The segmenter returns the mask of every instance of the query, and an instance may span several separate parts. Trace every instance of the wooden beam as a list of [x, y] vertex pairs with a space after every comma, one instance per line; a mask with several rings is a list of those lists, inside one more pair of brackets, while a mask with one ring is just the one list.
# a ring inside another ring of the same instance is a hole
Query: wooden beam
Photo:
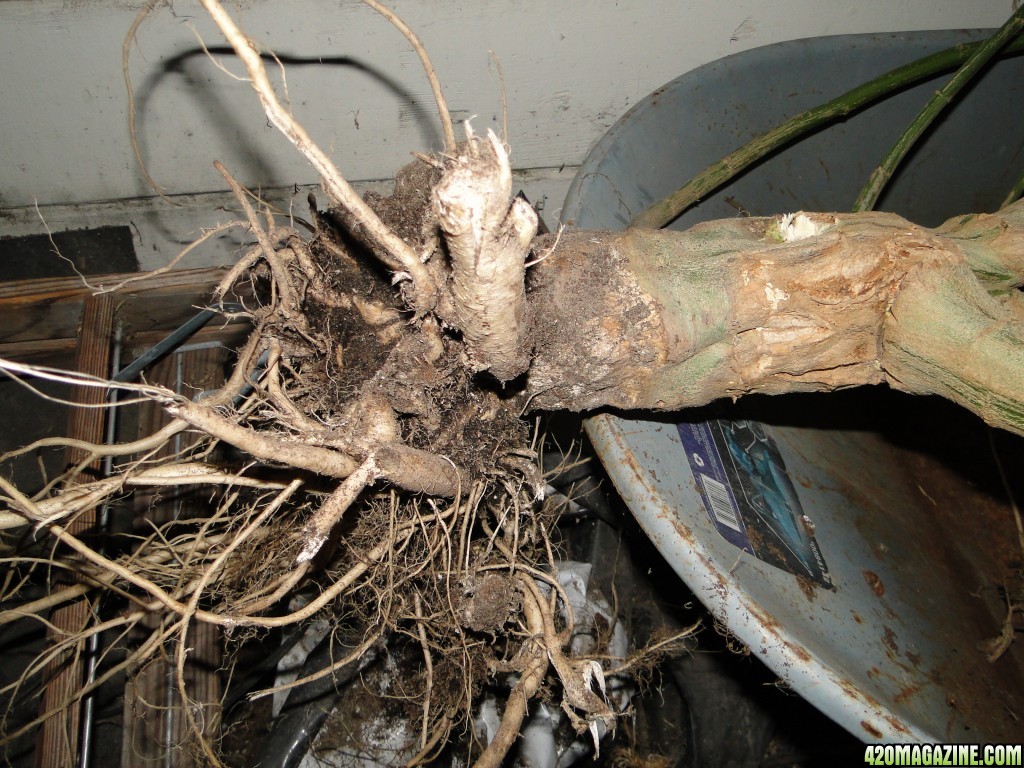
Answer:
[[[46, 712], [64, 706], [63, 712], [47, 720], [40, 728], [35, 757], [36, 768], [71, 768], [77, 764], [78, 753], [80, 701], [68, 701], [82, 687], [84, 643], [79, 642], [53, 661], [46, 671], [41, 711]], [[76, 354], [75, 369], [96, 376], [109, 376], [111, 338], [115, 299], [111, 294], [84, 297], [81, 319], [81, 335]], [[57, 643], [85, 628], [90, 623], [91, 605], [88, 599], [84, 598], [54, 610], [50, 617], [50, 627], [47, 632], [47, 643]], [[98, 443], [103, 442], [106, 409], [93, 407], [73, 408], [69, 413], [68, 437]], [[77, 537], [95, 533], [96, 513], [92, 508], [68, 522], [67, 529]], [[93, 387], [75, 387], [71, 397], [75, 402], [92, 406], [105, 404], [105, 390]], [[71, 448], [67, 452], [67, 464], [74, 465], [86, 458], [83, 450]], [[82, 475], [82, 480], [90, 480], [100, 468], [97, 462], [89, 466]], [[52, 584], [55, 589], [66, 584], [62, 576], [57, 576]]]
[[[59, 368], [69, 364], [77, 347], [77, 340], [64, 338], [5, 343], [0, 343], [0, 357], [21, 362], [55, 365]], [[216, 319], [206, 327], [198, 331], [184, 343], [189, 344], [211, 342], [218, 342], [228, 347], [237, 347], [245, 340], [252, 328], [251, 322], [246, 321], [223, 324]], [[166, 337], [170, 331], [161, 329], [132, 334], [127, 342], [133, 349], [144, 351]], [[63, 359], [69, 361], [62, 364]]]
[[[58, 352], [76, 347], [80, 319], [86, 300], [100, 289], [110, 289], [104, 294], [113, 300], [117, 319], [129, 334], [161, 334], [174, 330], [197, 312], [211, 304], [212, 291], [226, 273], [225, 269], [174, 270], [163, 274], [141, 273], [104, 276], [102, 281], [88, 286], [79, 278], [56, 278], [0, 283], [0, 349], [8, 355], [16, 355], [21, 359], [49, 352]], [[240, 286], [232, 298], [251, 298], [252, 293], [248, 285]]]

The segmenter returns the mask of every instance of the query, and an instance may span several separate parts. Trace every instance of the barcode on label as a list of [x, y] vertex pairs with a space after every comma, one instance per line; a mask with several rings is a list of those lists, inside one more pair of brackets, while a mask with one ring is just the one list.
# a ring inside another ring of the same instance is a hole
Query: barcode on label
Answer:
[[706, 497], [710, 505], [710, 514], [715, 521], [737, 532], [742, 532], [742, 526], [734, 508], [730, 494], [726, 486], [708, 475], [700, 474], [703, 487]]

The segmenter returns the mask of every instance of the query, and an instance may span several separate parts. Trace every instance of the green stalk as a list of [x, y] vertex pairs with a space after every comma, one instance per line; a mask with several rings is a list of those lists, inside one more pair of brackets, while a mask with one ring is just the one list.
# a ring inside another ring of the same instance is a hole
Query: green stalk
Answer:
[[1007, 207], [1017, 201], [1024, 193], [1024, 174], [1022, 174], [1008, 194], [1007, 196], [1000, 206], [1000, 210]]
[[897, 140], [881, 163], [872, 174], [853, 207], [854, 212], [872, 210], [883, 189], [911, 147], [963, 87], [969, 83], [977, 72], [1024, 27], [1024, 7], [1020, 7], [1004, 24], [995, 35], [980, 44], [945, 86], [936, 93], [920, 113]]
[[[957, 45], [900, 67], [862, 84], [838, 97], [795, 116], [779, 126], [755, 138], [745, 145], [709, 166], [685, 185], [636, 216], [629, 224], [633, 227], [656, 228], [664, 227], [709, 193], [723, 185], [736, 175], [781, 146], [832, 121], [845, 117], [857, 110], [898, 90], [960, 66], [985, 43], [979, 42]], [[1004, 53], [1018, 53], [1024, 50], [1024, 38], [1014, 41]]]

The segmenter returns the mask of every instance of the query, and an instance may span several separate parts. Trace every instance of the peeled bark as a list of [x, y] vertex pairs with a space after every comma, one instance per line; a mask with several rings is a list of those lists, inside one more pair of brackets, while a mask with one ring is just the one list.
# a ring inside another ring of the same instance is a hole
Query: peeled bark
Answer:
[[528, 292], [537, 352], [527, 382], [530, 408], [583, 410], [606, 406], [627, 409], [673, 410], [746, 394], [824, 391], [882, 382], [907, 392], [939, 394], [967, 407], [991, 424], [1024, 434], [1024, 327], [1016, 290], [1004, 292], [1020, 280], [1024, 209], [1020, 203], [997, 215], [957, 218], [932, 231], [888, 213], [801, 215], [794, 218], [732, 219], [701, 224], [685, 232], [634, 229], [619, 233], [564, 233], [556, 251], [534, 269]]

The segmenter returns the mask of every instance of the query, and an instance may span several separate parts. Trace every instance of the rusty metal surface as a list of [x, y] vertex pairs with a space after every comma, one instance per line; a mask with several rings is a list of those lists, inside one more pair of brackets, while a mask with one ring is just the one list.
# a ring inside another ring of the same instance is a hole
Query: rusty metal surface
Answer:
[[[666, 559], [715, 615], [789, 685], [856, 736], [869, 741], [1018, 741], [1024, 733], [1024, 680], [1020, 653], [1014, 649], [992, 665], [976, 645], [999, 634], [1002, 618], [997, 602], [979, 597], [990, 558], [980, 562], [970, 539], [953, 537], [933, 499], [918, 487], [920, 476], [909, 474], [901, 449], [874, 433], [772, 426], [771, 432], [783, 454], [832, 575], [835, 591], [820, 588], [742, 552], [719, 535], [707, 515], [676, 431], [671, 423], [628, 421], [601, 415], [591, 420], [587, 428], [620, 493]], [[1012, 535], [1012, 519], [1006, 509], [987, 524]], [[967, 498], [964, 505], [948, 511], [967, 515], [979, 509]]]

